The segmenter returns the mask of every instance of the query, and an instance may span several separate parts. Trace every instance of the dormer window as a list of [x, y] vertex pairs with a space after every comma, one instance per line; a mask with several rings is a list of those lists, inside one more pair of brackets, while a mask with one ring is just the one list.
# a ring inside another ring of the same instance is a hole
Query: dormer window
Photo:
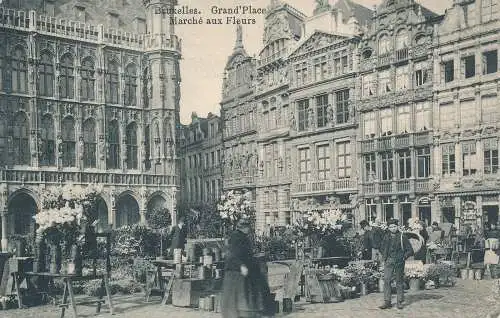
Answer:
[[77, 21], [85, 23], [86, 19], [86, 17], [85, 6], [78, 4], [73, 7], [73, 11], [76, 22]]
[[108, 20], [109, 26], [111, 26], [115, 28], [118, 27], [119, 23], [119, 14], [115, 12], [108, 12]]
[[136, 30], [136, 33], [142, 34], [146, 33], [146, 26], [145, 21], [144, 19], [139, 17], [135, 17], [133, 21], [135, 30]]

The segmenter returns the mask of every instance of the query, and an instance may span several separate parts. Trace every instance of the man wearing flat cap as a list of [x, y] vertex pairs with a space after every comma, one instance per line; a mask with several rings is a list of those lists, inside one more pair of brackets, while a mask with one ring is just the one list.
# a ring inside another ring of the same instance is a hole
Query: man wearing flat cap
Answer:
[[397, 309], [403, 309], [404, 291], [404, 274], [405, 262], [409, 257], [413, 255], [413, 249], [407, 237], [403, 233], [399, 231], [398, 224], [398, 220], [391, 219], [387, 222], [389, 232], [387, 233], [382, 242], [381, 247], [382, 259], [384, 263], [384, 303], [379, 309], [387, 309], [392, 307], [391, 298], [391, 281], [393, 277], [396, 281], [397, 293]]

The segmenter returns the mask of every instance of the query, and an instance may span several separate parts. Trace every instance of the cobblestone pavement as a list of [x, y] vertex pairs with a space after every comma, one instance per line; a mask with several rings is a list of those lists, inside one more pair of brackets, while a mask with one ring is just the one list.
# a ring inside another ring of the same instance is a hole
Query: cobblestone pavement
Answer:
[[[315, 318], [324, 317], [357, 318], [361, 317], [388, 318], [426, 318], [430, 317], [449, 318], [453, 317], [476, 318], [486, 318], [487, 314], [495, 310], [500, 310], [500, 306], [489, 298], [492, 281], [458, 281], [455, 287], [406, 293], [406, 306], [402, 311], [395, 308], [383, 311], [376, 308], [381, 304], [382, 294], [377, 293], [368, 295], [357, 299], [351, 299], [340, 303], [322, 304], [310, 304], [301, 302], [297, 303], [295, 312], [285, 317], [298, 318], [302, 317]], [[142, 295], [114, 297], [115, 317], [122, 318], [142, 317], [153, 318], [175, 317], [184, 318], [219, 318], [220, 314], [170, 306], [163, 306], [158, 303], [160, 298], [154, 299], [148, 304], [144, 303]], [[17, 318], [40, 317], [52, 318], [59, 317], [60, 312], [57, 307], [47, 305], [21, 310], [14, 310], [0, 311], [0, 318]], [[95, 308], [90, 306], [80, 306], [77, 311], [84, 317], [94, 316]], [[104, 305], [102, 314], [97, 317], [111, 317]], [[67, 312], [67, 316], [71, 318], [71, 313]]]

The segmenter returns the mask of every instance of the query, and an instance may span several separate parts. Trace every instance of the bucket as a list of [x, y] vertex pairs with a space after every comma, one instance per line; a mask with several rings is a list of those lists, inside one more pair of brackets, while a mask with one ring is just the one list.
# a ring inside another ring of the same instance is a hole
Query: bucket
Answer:
[[461, 269], [460, 271], [460, 275], [461, 279], [465, 279], [463, 280], [469, 279], [469, 269]]
[[483, 270], [481, 269], [476, 269], [474, 272], [474, 276], [475, 280], [482, 280], [483, 274]]
[[417, 291], [421, 289], [421, 280], [418, 278], [412, 278], [409, 280], [409, 284], [410, 290], [415, 291]]

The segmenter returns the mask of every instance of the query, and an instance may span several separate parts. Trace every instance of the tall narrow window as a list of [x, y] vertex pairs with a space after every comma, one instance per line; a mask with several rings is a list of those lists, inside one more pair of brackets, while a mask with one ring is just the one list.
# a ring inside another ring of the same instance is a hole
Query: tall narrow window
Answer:
[[119, 71], [118, 64], [113, 61], [109, 62], [106, 74], [106, 103], [116, 104], [120, 103], [119, 102]]
[[329, 178], [330, 170], [330, 156], [329, 145], [321, 145], [317, 147], [317, 151], [318, 173], [318, 179], [321, 180], [325, 180]]
[[443, 78], [445, 83], [452, 82], [454, 79], [454, 61], [452, 60], [451, 60], [444, 62], [442, 65], [442, 78]]
[[484, 155], [484, 174], [494, 174], [498, 173], [499, 167], [498, 143], [497, 139], [491, 138], [483, 141]]
[[299, 178], [300, 182], [307, 182], [311, 177], [310, 153], [309, 148], [302, 148], [304, 149], [299, 149]]
[[442, 147], [442, 175], [450, 175], [455, 173], [456, 171], [456, 165], [455, 148], [455, 144], [443, 144]]
[[482, 0], [481, 3], [481, 15], [482, 19], [481, 19], [483, 23], [486, 22], [497, 19], [498, 17], [499, 6], [498, 1], [494, 0]]
[[26, 55], [24, 50], [20, 48], [16, 48], [11, 57], [10, 63], [11, 68], [12, 76], [10, 84], [11, 86], [12, 92], [21, 93], [26, 93], [27, 91], [28, 80], [27, 73], [28, 68]]
[[327, 126], [328, 118], [327, 110], [328, 106], [328, 95], [326, 94], [322, 94], [324, 95], [317, 96], [316, 99], [317, 122], [317, 124], [319, 128]]
[[14, 159], [14, 163], [21, 165], [30, 165], [29, 128], [29, 124], [27, 116], [24, 113], [20, 112], [16, 116], [14, 121], [13, 130], [13, 137]]
[[[144, 158], [142, 158], [145, 164], [145, 169], [147, 170], [151, 169], [151, 163], [149, 159], [151, 155], [151, 138], [150, 136], [151, 132], [150, 125], [146, 125], [144, 129], [144, 148], [145, 146], [144, 153]], [[190, 158], [190, 164], [191, 162], [191, 156]], [[192, 165], [190, 165], [190, 168], [192, 168]]]
[[127, 155], [127, 168], [130, 169], [137, 169], [138, 165], [138, 157], [137, 134], [137, 125], [134, 123], [132, 123], [127, 126], [126, 133]]
[[377, 218], [377, 205], [374, 199], [367, 199], [365, 204], [366, 208], [365, 213], [365, 219], [369, 222], [375, 222]]
[[399, 163], [399, 178], [402, 179], [406, 179], [411, 178], [412, 174], [412, 168], [410, 151], [408, 150], [404, 150], [399, 152], [398, 151]]
[[478, 165], [476, 146], [475, 141], [471, 141], [473, 142], [464, 142], [462, 145], [462, 155], [463, 171], [463, 175], [465, 176], [474, 175], [477, 173], [479, 164]]
[[[409, 87], [409, 69], [408, 65], [404, 66], [403, 66], [396, 68], [396, 91], [403, 91], [408, 89]], [[407, 49], [403, 49], [403, 51], [408, 51]]]
[[336, 116], [337, 124], [347, 123], [349, 120], [349, 90], [347, 89], [335, 93], [336, 99]]
[[40, 161], [40, 165], [45, 166], [50, 166], [55, 165], [55, 144], [54, 121], [52, 116], [47, 114], [42, 117], [41, 124], [41, 144], [39, 145], [41, 153]]
[[351, 176], [351, 150], [350, 143], [348, 140], [347, 142], [343, 142], [337, 143], [337, 159], [338, 178], [341, 179], [346, 178], [350, 178]]
[[391, 52], [392, 48], [391, 40], [388, 35], [384, 35], [379, 39], [379, 43], [378, 54], [381, 55], [385, 55]]
[[60, 68], [60, 80], [59, 78], [60, 96], [61, 98], [72, 99], [74, 98], [74, 64], [72, 56], [66, 53], [61, 59]]
[[475, 67], [475, 57], [476, 56], [472, 55], [470, 56], [469, 56], [462, 58], [462, 73], [465, 79], [469, 78], [474, 77], [476, 72]]
[[420, 178], [428, 178], [430, 175], [431, 170], [430, 169], [431, 162], [430, 157], [430, 148], [428, 147], [423, 147], [425, 148], [421, 148], [417, 149], [417, 176]]
[[415, 127], [416, 131], [418, 131], [427, 130], [432, 128], [432, 114], [431, 103], [426, 101], [427, 102], [420, 102], [416, 103], [415, 108]]
[[109, 123], [108, 132], [108, 147], [109, 145], [108, 154], [108, 169], [119, 169], [120, 165], [120, 137], [118, 121], [114, 120]]
[[135, 65], [131, 64], [126, 68], [125, 73], [125, 94], [124, 96], [125, 100], [124, 102], [126, 106], [135, 106], [137, 101], [136, 99], [137, 85], [137, 78], [136, 69]]
[[397, 132], [401, 134], [405, 134], [409, 132], [411, 129], [410, 127], [411, 123], [411, 112], [410, 107], [409, 105], [405, 105], [403, 106], [399, 106], [397, 109]]
[[392, 153], [383, 153], [381, 154], [382, 168], [382, 180], [389, 181], [387, 180], [392, 180], [394, 168], [393, 167], [393, 157]]
[[47, 52], [43, 52], [41, 56], [38, 68], [39, 76], [38, 87], [38, 91], [40, 95], [45, 96], [52, 97], [54, 93], [54, 68], [52, 55]]
[[298, 101], [298, 130], [301, 131], [308, 129], [308, 119], [309, 103], [309, 99], [306, 99]]
[[95, 101], [95, 72], [94, 63], [91, 58], [87, 58], [83, 60], [81, 68], [81, 82], [80, 86], [81, 96], [81, 100], [86, 101]]
[[96, 129], [95, 121], [92, 119], [87, 119], [83, 124], [83, 140], [84, 144], [83, 155], [84, 167], [89, 168], [96, 168], [96, 152], [97, 146]]
[[493, 51], [488, 51], [483, 53], [482, 55], [483, 73], [484, 74], [489, 74], [496, 73], [498, 70], [498, 55], [497, 50], [491, 50]]
[[371, 111], [369, 112], [364, 113], [364, 122], [363, 120], [364, 126], [364, 130], [365, 138], [369, 138], [374, 137], [377, 131], [376, 126], [376, 119], [375, 112]]
[[373, 181], [375, 180], [377, 176], [376, 167], [376, 158], [374, 153], [369, 154], [365, 155], [364, 159], [365, 163], [365, 181]]
[[379, 72], [379, 80], [378, 84], [379, 94], [382, 95], [390, 92], [393, 90], [392, 87], [391, 74], [389, 70], [387, 70]]
[[392, 108], [385, 108], [380, 111], [381, 125], [381, 131], [382, 136], [388, 135], [388, 134], [392, 133], [393, 129], [393, 113]]
[[65, 117], [62, 122], [62, 154], [63, 152], [62, 162], [63, 166], [68, 167], [74, 167], [75, 165], [76, 156], [75, 152], [76, 148], [75, 131], [75, 123], [72, 117]]

